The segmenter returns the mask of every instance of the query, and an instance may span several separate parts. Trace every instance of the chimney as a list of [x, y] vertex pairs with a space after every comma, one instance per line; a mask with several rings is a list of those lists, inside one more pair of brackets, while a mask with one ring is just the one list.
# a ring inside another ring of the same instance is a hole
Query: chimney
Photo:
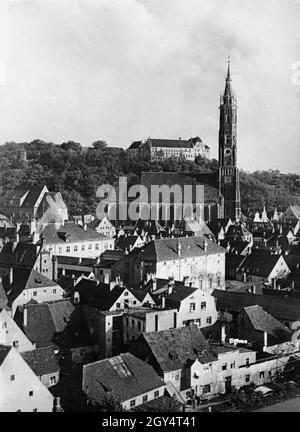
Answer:
[[157, 290], [157, 279], [155, 278], [153, 279], [152, 290], [153, 292]]
[[104, 282], [105, 284], [109, 284], [110, 280], [109, 274], [108, 273], [104, 273], [103, 277], [104, 275]]
[[87, 224], [85, 222], [83, 225], [83, 228], [86, 232], [87, 228]]
[[273, 280], [273, 289], [276, 290], [277, 289], [276, 284], [276, 277], [274, 277]]
[[56, 255], [53, 255], [52, 259], [52, 263], [53, 277], [52, 275], [53, 281], [56, 281], [58, 278], [58, 259]]
[[32, 235], [33, 235], [36, 229], [36, 222], [33, 218], [33, 220], [30, 220], [29, 230], [29, 234]]
[[73, 300], [74, 304], [79, 304], [80, 302], [80, 295], [78, 291], [75, 291], [74, 293]]
[[24, 307], [23, 312], [23, 327], [26, 327], [27, 326], [28, 318], [28, 312], [26, 307]]
[[177, 253], [180, 258], [181, 255], [181, 251], [182, 247], [180, 242], [178, 240], [176, 247]]
[[9, 272], [9, 280], [10, 286], [13, 282], [13, 269], [14, 268], [10, 267]]
[[60, 397], [55, 397], [53, 403], [53, 412], [61, 412], [63, 411], [61, 407], [60, 401]]
[[247, 276], [246, 272], [243, 272], [243, 282], [246, 283], [247, 281]]
[[226, 338], [226, 333], [225, 324], [223, 323], [221, 327], [221, 343], [224, 344], [225, 344]]
[[264, 333], [264, 347], [262, 348], [266, 348], [268, 345], [268, 334], [265, 330]]
[[109, 285], [110, 289], [111, 292], [117, 284], [117, 282], [115, 281], [110, 281]]
[[82, 262], [82, 257], [79, 257], [78, 259], [78, 263], [81, 264]]
[[256, 286], [254, 286], [256, 285], [252, 286], [252, 294], [256, 294]]
[[161, 299], [161, 308], [164, 309], [165, 309], [165, 296], [163, 295]]

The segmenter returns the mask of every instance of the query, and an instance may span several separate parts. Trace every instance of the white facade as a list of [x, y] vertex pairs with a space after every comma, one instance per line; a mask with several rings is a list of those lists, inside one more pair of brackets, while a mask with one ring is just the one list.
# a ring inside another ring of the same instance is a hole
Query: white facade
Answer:
[[172, 277], [177, 281], [185, 281], [187, 285], [192, 284], [192, 287], [199, 288], [207, 292], [211, 292], [215, 289], [225, 289], [225, 253], [220, 254], [209, 254], [197, 257], [181, 258], [174, 260], [157, 262], [155, 278], [167, 279]]
[[106, 250], [114, 250], [114, 239], [104, 238], [104, 239], [84, 241], [72, 242], [52, 243], [54, 244], [48, 243], [46, 244], [45, 249], [51, 252], [52, 255], [61, 256], [66, 256], [86, 258], [96, 258], [100, 255]]
[[17, 411], [32, 412], [36, 411], [41, 412], [52, 412], [53, 406], [53, 397], [46, 387], [42, 383], [23, 359], [19, 353], [12, 347], [0, 367], [0, 412], [15, 412]]
[[35, 349], [35, 347], [24, 334], [16, 323], [7, 312], [4, 308], [0, 313], [0, 345], [13, 346], [18, 352], [31, 351]]

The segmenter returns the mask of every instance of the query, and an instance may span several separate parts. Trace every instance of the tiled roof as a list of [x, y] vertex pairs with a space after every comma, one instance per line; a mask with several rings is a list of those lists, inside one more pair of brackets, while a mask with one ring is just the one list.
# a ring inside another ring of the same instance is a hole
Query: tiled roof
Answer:
[[290, 270], [293, 271], [297, 270], [300, 266], [300, 257], [299, 255], [295, 255], [290, 254], [286, 255], [285, 254], [284, 258]]
[[285, 326], [280, 322], [268, 313], [261, 307], [257, 305], [252, 305], [254, 306], [249, 306], [244, 308], [245, 312], [250, 320], [255, 330], [266, 332], [272, 335], [272, 336], [280, 338], [282, 342], [290, 340], [292, 331]]
[[265, 277], [268, 277], [281, 257], [280, 255], [264, 253], [258, 252], [260, 251], [256, 251], [248, 255], [242, 265], [241, 270], [245, 269], [248, 274]]
[[238, 255], [230, 253], [226, 253], [225, 258], [225, 265], [226, 271], [237, 271], [245, 260], [246, 258], [246, 256]]
[[88, 396], [91, 400], [101, 402], [107, 393], [111, 393], [118, 401], [123, 402], [164, 386], [164, 382], [158, 375], [151, 366], [129, 353], [125, 353], [117, 356], [102, 360], [89, 364], [83, 366], [83, 390], [87, 392]]
[[14, 267], [16, 266], [21, 267], [32, 268], [34, 265], [38, 256], [39, 250], [40, 249], [37, 245], [28, 243], [24, 243], [20, 242], [14, 247], [13, 242], [8, 242], [10, 243], [5, 244], [3, 248], [0, 253], [0, 266], [10, 267]]
[[[172, 260], [179, 260], [177, 249], [178, 242], [181, 246], [181, 258], [186, 258], [203, 256], [207, 254], [221, 254], [225, 253], [225, 249], [203, 236], [195, 236], [191, 237], [183, 237], [175, 238], [157, 239], [152, 241], [143, 247], [142, 257], [147, 257], [158, 260], [158, 262]], [[207, 241], [207, 252], [204, 251], [204, 242]]]
[[171, 306], [179, 306], [181, 302], [191, 295], [195, 293], [198, 289], [197, 288], [193, 288], [186, 286], [180, 286], [182, 287], [177, 287], [173, 289], [172, 293], [166, 296], [166, 304], [170, 305]]
[[[128, 288], [117, 285], [111, 290], [108, 284], [101, 283], [97, 281], [93, 281], [88, 279], [83, 279], [75, 286], [74, 290], [78, 291], [80, 295], [80, 302], [82, 305], [95, 307], [103, 311], [108, 311], [117, 301], [123, 293]], [[131, 292], [130, 288], [127, 290]]]
[[58, 264], [72, 265], [77, 266], [79, 267], [84, 266], [90, 267], [99, 266], [99, 264], [97, 264], [97, 259], [91, 258], [81, 258], [69, 256], [64, 256], [58, 255], [57, 258]]
[[47, 243], [51, 244], [56, 243], [73, 243], [81, 241], [100, 241], [109, 240], [109, 238], [87, 227], [86, 231], [82, 226], [80, 226], [74, 223], [66, 223], [58, 229], [55, 226], [55, 224], [50, 224], [46, 226], [41, 234], [41, 236], [45, 239]]
[[217, 310], [225, 310], [238, 313], [242, 312], [244, 307], [258, 305], [260, 306], [271, 315], [277, 319], [281, 320], [298, 321], [300, 318], [300, 299], [292, 298], [287, 298], [265, 295], [253, 294], [242, 292], [238, 292], [219, 290], [214, 290], [212, 294], [217, 300]]
[[198, 359], [201, 363], [212, 362], [216, 360], [216, 356], [210, 351], [210, 346], [204, 337], [200, 329], [193, 325], [192, 326], [156, 332], [145, 333], [141, 336], [146, 342], [162, 371], [168, 371], [181, 369], [185, 366], [188, 360], [191, 361]]
[[150, 141], [152, 146], [152, 147], [156, 147], [175, 148], [193, 148], [195, 144], [190, 140], [185, 140], [165, 139], [153, 139], [151, 138], [147, 141]]
[[128, 149], [129, 150], [138, 149], [142, 143], [142, 141], [136, 141], [132, 143]]
[[68, 298], [57, 302], [31, 303], [27, 303], [24, 307], [27, 311], [27, 326], [23, 327], [23, 323], [18, 323], [21, 328], [31, 342], [36, 343], [36, 347], [46, 347], [55, 345], [53, 338], [54, 334], [58, 332], [63, 332], [70, 321], [70, 319], [74, 311], [74, 307]]
[[0, 344], [0, 366], [1, 366], [6, 357], [12, 348], [11, 346], [8, 346]]
[[230, 249], [230, 253], [235, 253], [240, 254], [245, 251], [245, 250], [250, 244], [249, 242], [241, 240], [229, 240], [229, 241], [225, 239], [225, 240], [220, 241], [220, 245], [225, 248], [226, 248], [229, 242]]
[[115, 247], [120, 249], [123, 251], [124, 251], [127, 249], [128, 252], [130, 250], [130, 246], [133, 247], [136, 242], [139, 238], [137, 235], [127, 236], [123, 236], [125, 235], [118, 237], [117, 241], [116, 239]]
[[58, 285], [53, 281], [49, 279], [37, 271], [23, 268], [15, 267], [17, 268], [13, 268], [13, 281], [11, 285], [9, 281], [9, 276], [3, 277], [3, 285], [5, 290], [7, 294], [9, 305], [12, 305], [13, 301], [26, 289], [40, 289], [48, 287], [58, 287]]
[[0, 280], [0, 309], [5, 308], [8, 302], [7, 296], [5, 290], [3, 286], [2, 280]]
[[[39, 185], [39, 184], [29, 188], [28, 187], [29, 191], [22, 205], [22, 208], [31, 208], [35, 206], [37, 202], [38, 199], [43, 191], [43, 190], [45, 187], [45, 185]], [[48, 191], [46, 187], [46, 192]]]
[[32, 351], [22, 352], [21, 355], [26, 362], [29, 366], [34, 372], [37, 376], [41, 376], [52, 373], [55, 373], [59, 371], [59, 366], [57, 358], [54, 352], [53, 346], [38, 348]]

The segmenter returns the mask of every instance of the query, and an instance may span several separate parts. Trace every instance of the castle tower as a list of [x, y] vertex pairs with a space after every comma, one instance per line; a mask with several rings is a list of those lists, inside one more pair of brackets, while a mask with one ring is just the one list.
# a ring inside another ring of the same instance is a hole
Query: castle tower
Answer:
[[231, 86], [230, 66], [230, 62], [228, 59], [228, 69], [224, 94], [220, 97], [219, 142], [219, 189], [224, 198], [224, 218], [230, 218], [234, 221], [239, 219], [241, 215], [240, 192], [239, 181], [239, 172], [237, 166], [237, 101]]

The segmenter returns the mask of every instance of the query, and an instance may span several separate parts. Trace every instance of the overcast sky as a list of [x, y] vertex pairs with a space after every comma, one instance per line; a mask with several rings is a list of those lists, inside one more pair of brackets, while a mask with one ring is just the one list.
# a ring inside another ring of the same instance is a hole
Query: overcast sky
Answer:
[[228, 53], [231, 57], [233, 85], [238, 97], [238, 165], [247, 170], [277, 168], [285, 172], [300, 172], [300, 79], [293, 80], [293, 68], [300, 64], [300, 0], [36, 0], [28, 1], [0, 0], [0, 142], [13, 141], [27, 141], [37, 138], [58, 143], [68, 140], [75, 140], [86, 146], [99, 139], [105, 140], [112, 146], [128, 147], [132, 141], [149, 137], [160, 138], [188, 138], [199, 135], [211, 148], [212, 156], [217, 158], [218, 136], [219, 95], [224, 88]]

